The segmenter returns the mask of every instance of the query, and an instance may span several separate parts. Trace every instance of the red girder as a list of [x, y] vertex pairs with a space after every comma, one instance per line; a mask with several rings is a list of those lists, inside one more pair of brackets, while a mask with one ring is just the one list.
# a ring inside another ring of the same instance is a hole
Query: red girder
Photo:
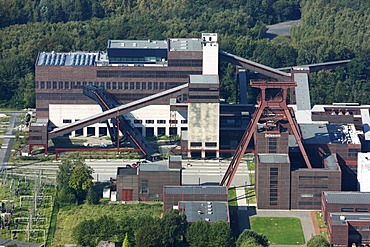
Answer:
[[[287, 106], [286, 101], [287, 89], [289, 88], [296, 87], [296, 82], [276, 82], [256, 81], [251, 83], [251, 87], [261, 88], [261, 96], [259, 96], [258, 104], [257, 109], [253, 115], [249, 124], [237, 148], [224, 176], [221, 181], [220, 185], [225, 185], [229, 187], [234, 177], [239, 165], [253, 134], [255, 131], [257, 124], [261, 117], [266, 107], [271, 108], [283, 110], [285, 117], [281, 119], [287, 119], [290, 125], [299, 147], [306, 164], [309, 169], [313, 169], [311, 165], [308, 158], [303, 145], [297, 123], [294, 120]], [[267, 87], [269, 89], [274, 88], [281, 89], [282, 93], [279, 97], [271, 100], [266, 100], [266, 91]], [[276, 117], [271, 118], [276, 120]], [[268, 117], [264, 118], [267, 119]]]

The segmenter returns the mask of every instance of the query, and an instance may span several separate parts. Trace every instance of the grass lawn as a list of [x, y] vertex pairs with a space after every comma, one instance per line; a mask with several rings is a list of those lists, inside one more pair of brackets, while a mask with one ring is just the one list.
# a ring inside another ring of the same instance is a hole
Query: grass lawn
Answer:
[[77, 206], [73, 205], [68, 207], [60, 208], [57, 216], [56, 227], [53, 240], [52, 242], [52, 246], [63, 246], [67, 243], [74, 243], [72, 238], [72, 234], [74, 227], [84, 220], [91, 219], [95, 220], [103, 215], [110, 216], [117, 218], [121, 216], [128, 215], [143, 215], [148, 214], [154, 217], [160, 217], [163, 211], [162, 205], [157, 203], [158, 204], [105, 204], [103, 203], [98, 205], [91, 205], [85, 204]]
[[236, 188], [232, 188], [228, 190], [228, 202], [229, 206], [238, 206], [237, 203], [236, 192]]
[[251, 229], [260, 234], [264, 234], [270, 240], [270, 244], [285, 245], [301, 245], [305, 244], [305, 242], [301, 224], [300, 219], [296, 218], [284, 217], [253, 217], [250, 219], [251, 223]]

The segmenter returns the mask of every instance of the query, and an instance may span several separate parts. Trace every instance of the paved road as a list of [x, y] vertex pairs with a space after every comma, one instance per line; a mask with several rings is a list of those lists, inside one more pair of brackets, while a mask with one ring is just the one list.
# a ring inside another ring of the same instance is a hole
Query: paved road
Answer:
[[19, 122], [21, 113], [17, 112], [15, 113], [11, 113], [9, 124], [7, 130], [7, 131], [3, 137], [3, 142], [1, 146], [0, 153], [1, 171], [3, 171], [6, 167], [10, 155], [11, 149], [15, 136], [15, 128]]
[[295, 26], [299, 24], [300, 22], [300, 20], [293, 20], [295, 21], [290, 21], [279, 23], [272, 25], [267, 26], [268, 30], [267, 31], [268, 34], [279, 35], [288, 35], [290, 34], [290, 30], [292, 26]]
[[[182, 162], [184, 167], [182, 179], [184, 185], [196, 185], [203, 184], [214, 185], [220, 182], [226, 170], [229, 163], [228, 161], [224, 161], [212, 160], [208, 161], [196, 160], [187, 160]], [[138, 160], [91, 160], [87, 159], [85, 163], [94, 170], [93, 176], [95, 181], [108, 181], [111, 177], [115, 178], [116, 176], [118, 167], [124, 167], [128, 164], [132, 164]], [[43, 174], [51, 176], [55, 176], [59, 162], [37, 162], [25, 164], [22, 167], [23, 173], [27, 170], [31, 170], [39, 169], [44, 170]], [[244, 189], [245, 185], [249, 183], [249, 178], [246, 161], [240, 164], [233, 181], [232, 185]], [[168, 161], [161, 161], [162, 163], [166, 163]], [[12, 171], [16, 174], [16, 169]]]

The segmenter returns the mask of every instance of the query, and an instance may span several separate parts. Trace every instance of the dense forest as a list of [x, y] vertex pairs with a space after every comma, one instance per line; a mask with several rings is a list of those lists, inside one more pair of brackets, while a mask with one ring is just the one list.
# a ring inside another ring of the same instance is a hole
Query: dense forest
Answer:
[[[31, 107], [35, 105], [34, 88], [34, 62], [39, 51], [96, 51], [106, 49], [107, 39], [165, 39], [169, 37], [200, 37], [202, 32], [218, 32], [221, 49], [273, 67], [280, 67], [344, 59], [354, 59], [349, 68], [335, 71], [323, 71], [311, 75], [311, 92], [312, 103], [329, 103], [341, 101], [349, 101], [363, 103], [370, 103], [370, 95], [366, 95], [370, 88], [370, 63], [369, 58], [370, 44], [367, 40], [370, 34], [370, 1], [361, 1], [307, 0], [234, 0], [226, 1], [216, 0], [212, 1], [196, 0], [124, 0], [120, 1], [106, 0], [0, 0], [0, 107]], [[235, 88], [234, 67], [223, 63], [220, 71], [221, 77], [222, 97], [231, 102], [235, 102], [238, 94]], [[293, 29], [290, 36], [282, 36], [271, 39], [266, 36], [266, 25], [301, 18], [301, 24]]]

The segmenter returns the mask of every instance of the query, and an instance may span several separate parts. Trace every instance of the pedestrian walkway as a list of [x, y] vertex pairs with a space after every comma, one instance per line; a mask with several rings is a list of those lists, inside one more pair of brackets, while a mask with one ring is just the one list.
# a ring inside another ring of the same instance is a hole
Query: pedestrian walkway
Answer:
[[237, 205], [240, 206], [248, 206], [247, 204], [245, 192], [245, 187], [237, 187], [236, 189], [236, 193]]

